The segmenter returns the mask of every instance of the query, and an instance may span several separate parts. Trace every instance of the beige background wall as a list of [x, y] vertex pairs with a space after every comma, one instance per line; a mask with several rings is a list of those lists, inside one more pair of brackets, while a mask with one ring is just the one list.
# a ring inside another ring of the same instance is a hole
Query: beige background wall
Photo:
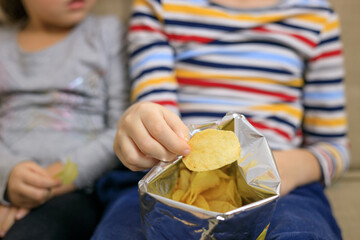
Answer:
[[131, 12], [131, 6], [132, 0], [98, 0], [98, 3], [94, 10], [95, 13], [101, 13], [99, 14], [108, 13], [112, 13], [118, 15], [121, 19], [126, 20], [130, 16]]

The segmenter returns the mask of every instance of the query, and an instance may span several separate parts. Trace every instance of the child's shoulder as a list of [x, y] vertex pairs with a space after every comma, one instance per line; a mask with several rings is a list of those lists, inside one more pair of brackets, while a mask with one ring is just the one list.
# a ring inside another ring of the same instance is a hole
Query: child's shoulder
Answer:
[[18, 28], [12, 25], [10, 25], [0, 24], [0, 48], [2, 49], [7, 48], [9, 44], [10, 44], [14, 41], [15, 35], [18, 30]]
[[112, 34], [117, 34], [122, 31], [123, 31], [123, 27], [124, 25], [120, 19], [117, 16], [113, 15], [89, 15], [85, 20], [83, 26], [83, 31], [89, 32], [87, 33], [93, 35], [94, 35], [94, 33], [101, 35], [105, 36], [103, 37], [114, 35]]
[[9, 38], [10, 37], [16, 32], [18, 28], [13, 25], [11, 25], [0, 23], [0, 40], [2, 40], [2, 41]]

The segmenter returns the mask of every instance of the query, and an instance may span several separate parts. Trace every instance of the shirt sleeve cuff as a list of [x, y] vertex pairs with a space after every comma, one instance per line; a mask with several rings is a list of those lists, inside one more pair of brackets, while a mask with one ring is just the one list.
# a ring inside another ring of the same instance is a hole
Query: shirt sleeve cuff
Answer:
[[327, 187], [331, 185], [331, 181], [332, 179], [330, 170], [332, 166], [331, 161], [332, 160], [327, 158], [330, 158], [325, 154], [321, 147], [317, 146], [310, 146], [306, 148], [316, 157], [318, 161], [322, 172], [323, 182], [325, 185]]

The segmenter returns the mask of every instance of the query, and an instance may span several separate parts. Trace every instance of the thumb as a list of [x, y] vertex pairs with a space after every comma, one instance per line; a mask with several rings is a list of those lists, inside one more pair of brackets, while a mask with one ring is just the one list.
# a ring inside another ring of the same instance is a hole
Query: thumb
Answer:
[[15, 216], [16, 220], [19, 220], [26, 216], [29, 212], [29, 210], [25, 208], [19, 208], [17, 211]]

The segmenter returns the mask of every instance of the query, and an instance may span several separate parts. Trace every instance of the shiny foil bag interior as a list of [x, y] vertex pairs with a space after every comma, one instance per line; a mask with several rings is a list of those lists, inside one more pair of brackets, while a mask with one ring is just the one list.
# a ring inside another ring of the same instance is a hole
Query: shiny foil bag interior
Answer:
[[214, 212], [170, 199], [173, 192], [179, 176], [179, 168], [182, 163], [181, 156], [171, 163], [161, 162], [150, 170], [139, 183], [140, 206], [143, 229], [146, 239], [264, 239], [279, 195], [280, 185], [280, 179], [273, 156], [264, 136], [257, 131], [246, 119], [242, 114], [228, 113], [221, 121], [211, 122], [189, 126], [192, 135], [199, 131], [210, 128], [234, 131], [240, 141], [241, 151], [240, 161], [236, 161], [226, 168], [232, 168], [232, 173], [236, 175], [236, 188], [239, 192], [242, 199], [242, 206], [224, 213]]

